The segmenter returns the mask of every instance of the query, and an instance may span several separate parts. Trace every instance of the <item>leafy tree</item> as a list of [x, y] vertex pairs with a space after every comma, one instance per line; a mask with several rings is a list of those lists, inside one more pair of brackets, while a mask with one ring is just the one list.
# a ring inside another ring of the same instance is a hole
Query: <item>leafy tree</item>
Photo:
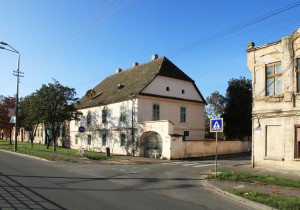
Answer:
[[3, 129], [6, 133], [6, 140], [9, 135], [10, 137], [10, 144], [12, 144], [11, 137], [14, 124], [10, 123], [11, 115], [10, 111], [15, 109], [15, 101], [16, 101], [14, 97], [10, 97], [0, 96], [0, 129]]
[[245, 77], [241, 77], [238, 79], [231, 79], [228, 83], [228, 87], [226, 93], [226, 105], [223, 116], [224, 120], [224, 133], [227, 139], [229, 138], [236, 139], [241, 139], [251, 136], [251, 129], [252, 121], [251, 123], [252, 111], [252, 87], [251, 80], [245, 78]]
[[208, 117], [213, 118], [219, 118], [223, 113], [225, 108], [226, 98], [217, 91], [214, 91], [210, 96], [206, 98], [207, 105], [206, 110]]
[[38, 109], [41, 114], [40, 117], [40, 121], [44, 123], [45, 127], [50, 130], [50, 134], [48, 137], [48, 141], [47, 148], [49, 148], [51, 142], [53, 139], [53, 146], [55, 152], [56, 150], [56, 142], [58, 133], [60, 128], [66, 121], [71, 121], [74, 117], [74, 112], [76, 111], [73, 103], [79, 99], [75, 98], [76, 92], [74, 88], [70, 88], [66, 86], [61, 85], [58, 81], [54, 80], [54, 84], [50, 83], [48, 85], [44, 85], [37, 91], [35, 95]]
[[29, 134], [31, 145], [31, 147], [33, 147], [33, 143], [36, 132], [38, 127], [41, 122], [42, 124], [42, 117], [41, 119], [42, 114], [43, 114], [39, 105], [38, 102], [36, 93], [34, 93], [29, 96], [25, 97], [24, 99], [20, 101], [20, 111], [19, 113], [20, 125], [25, 128], [26, 131], [29, 131], [30, 136]]
[[212, 133], [210, 133], [210, 118], [219, 118], [223, 113], [225, 108], [226, 102], [226, 98], [217, 91], [216, 91], [206, 98], [206, 100], [207, 104], [205, 112], [205, 132], [207, 137], [213, 137]]

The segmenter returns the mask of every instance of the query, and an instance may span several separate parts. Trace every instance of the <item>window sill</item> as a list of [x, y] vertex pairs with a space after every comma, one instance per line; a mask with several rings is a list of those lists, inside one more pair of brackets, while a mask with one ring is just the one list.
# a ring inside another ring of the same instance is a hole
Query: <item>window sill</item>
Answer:
[[265, 99], [266, 102], [274, 103], [278, 102], [282, 102], [284, 98], [284, 94], [276, 94], [278, 95], [266, 96]]
[[284, 94], [276, 94], [274, 95], [270, 95], [266, 96], [266, 99], [273, 98], [283, 98], [284, 96]]

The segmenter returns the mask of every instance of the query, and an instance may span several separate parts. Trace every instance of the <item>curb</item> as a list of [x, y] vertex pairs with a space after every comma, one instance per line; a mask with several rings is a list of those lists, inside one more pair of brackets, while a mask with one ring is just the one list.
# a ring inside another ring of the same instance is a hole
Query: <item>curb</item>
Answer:
[[40, 160], [48, 162], [54, 162], [43, 158], [30, 155], [26, 154], [24, 154], [16, 152], [6, 150], [2, 150], [1, 148], [1, 151], [8, 153], [17, 155], [26, 157], [38, 160]]
[[248, 207], [259, 210], [277, 210], [277, 209], [252, 201], [238, 196], [223, 190], [209, 183], [205, 177], [205, 176], [202, 175], [201, 178], [201, 183], [205, 188], [231, 200], [239, 203]]

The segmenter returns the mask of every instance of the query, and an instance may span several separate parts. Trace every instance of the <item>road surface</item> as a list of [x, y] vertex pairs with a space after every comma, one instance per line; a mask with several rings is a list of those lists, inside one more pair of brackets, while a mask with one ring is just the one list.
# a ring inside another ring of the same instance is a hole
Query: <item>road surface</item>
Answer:
[[[0, 209], [102, 209], [112, 210], [114, 209], [147, 210], [159, 209], [166, 210], [223, 209], [250, 209], [245, 206], [232, 200], [227, 199], [209, 190], [205, 189], [201, 183], [201, 174], [210, 167], [214, 169], [213, 160], [186, 161], [172, 161], [161, 164], [125, 165], [89, 164], [76, 164], [51, 162], [10, 153], [0, 151]], [[228, 164], [228, 162], [220, 160], [219, 164]]]

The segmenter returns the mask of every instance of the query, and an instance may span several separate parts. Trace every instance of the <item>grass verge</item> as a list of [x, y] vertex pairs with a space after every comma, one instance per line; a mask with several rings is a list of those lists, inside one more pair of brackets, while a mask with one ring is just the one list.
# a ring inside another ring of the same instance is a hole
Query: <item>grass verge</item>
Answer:
[[[254, 183], [268, 185], [272, 185], [283, 186], [287, 187], [300, 188], [300, 180], [293, 180], [281, 178], [280, 177], [268, 176], [253, 173], [241, 172], [235, 172], [224, 170], [220, 170], [217, 179], [224, 181], [244, 182], [249, 183]], [[300, 209], [300, 198], [295, 196], [287, 195], [279, 195], [262, 193], [249, 190], [239, 189], [234, 190], [230, 192], [241, 197], [263, 204], [267, 205], [274, 208], [281, 209], [285, 209], [296, 210]]]
[[294, 180], [286, 179], [278, 177], [270, 176], [266, 176], [252, 173], [240, 172], [233, 172], [224, 170], [220, 170], [220, 172], [217, 177], [219, 180], [234, 181], [244, 182], [253, 183], [257, 183], [259, 182], [264, 184], [268, 184], [282, 186], [300, 188], [300, 180]]
[[244, 190], [233, 190], [232, 193], [239, 196], [247, 199], [256, 202], [278, 209], [282, 209], [297, 210], [300, 208], [300, 198], [291, 196], [285, 196], [273, 195], [256, 192]]
[[[53, 152], [53, 146], [50, 146], [48, 150], [46, 146], [47, 145], [36, 144], [32, 147], [31, 148], [30, 143], [26, 142], [18, 142], [18, 147], [17, 152], [23, 154], [25, 154], [45, 159], [53, 161], [61, 161], [73, 163], [77, 163], [76, 157], [78, 157], [78, 152], [77, 150], [60, 147], [57, 147], [56, 153], [54, 150]], [[105, 154], [102, 154], [94, 152], [90, 152], [86, 151], [84, 155], [84, 157], [91, 159], [98, 160], [106, 160], [107, 158]], [[0, 141], [0, 149], [6, 150], [9, 151], [14, 151], [14, 144], [9, 144], [9, 141], [1, 140]]]

